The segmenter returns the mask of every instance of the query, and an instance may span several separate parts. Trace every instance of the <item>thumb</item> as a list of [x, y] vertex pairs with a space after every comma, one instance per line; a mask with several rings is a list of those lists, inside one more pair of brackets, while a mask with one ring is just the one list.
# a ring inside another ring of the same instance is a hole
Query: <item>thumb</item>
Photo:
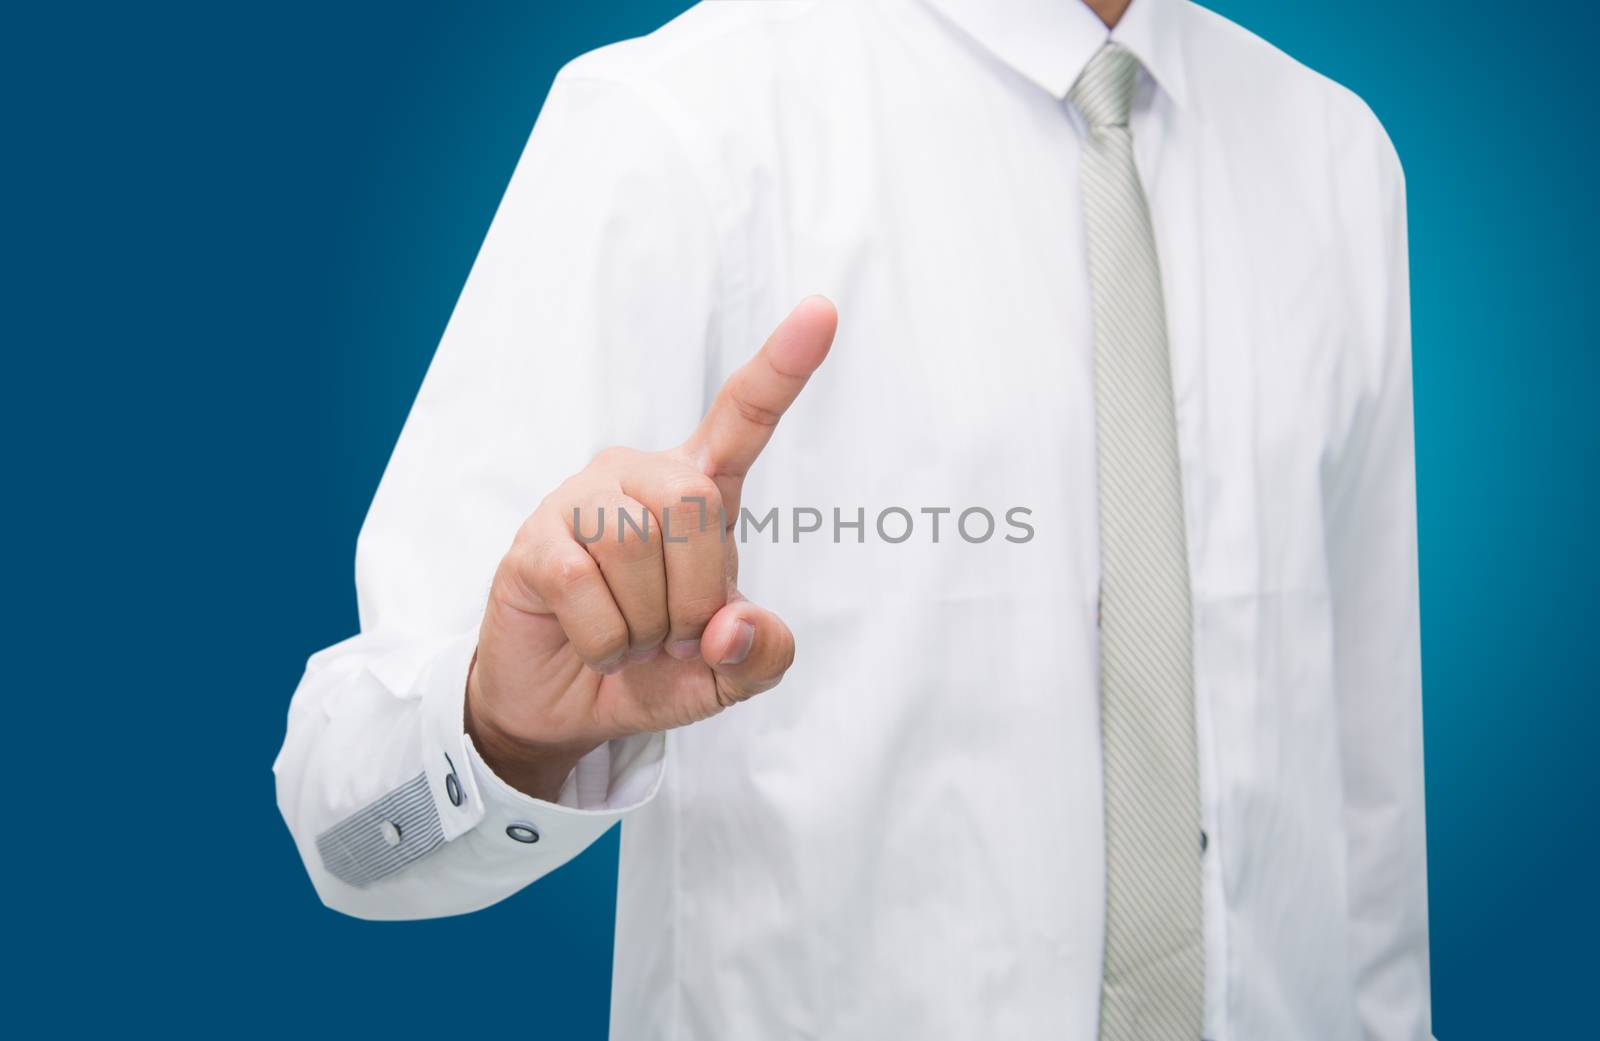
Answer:
[[725, 605], [709, 622], [701, 638], [702, 658], [715, 674], [719, 703], [726, 707], [776, 686], [792, 663], [795, 652], [795, 641], [787, 625], [776, 615], [747, 600], [737, 598]]

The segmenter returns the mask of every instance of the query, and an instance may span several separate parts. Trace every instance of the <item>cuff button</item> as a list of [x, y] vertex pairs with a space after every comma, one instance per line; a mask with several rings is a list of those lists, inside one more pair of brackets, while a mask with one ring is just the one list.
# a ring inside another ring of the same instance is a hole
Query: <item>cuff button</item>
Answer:
[[398, 846], [402, 837], [401, 829], [393, 822], [388, 820], [383, 820], [380, 824], [380, 833], [385, 844], [390, 847]]
[[447, 796], [452, 806], [460, 807], [464, 799], [464, 794], [461, 788], [460, 783], [456, 775], [454, 764], [449, 755], [445, 752], [444, 757], [449, 770], [445, 777], [444, 784]]
[[539, 841], [539, 834], [533, 826], [520, 822], [516, 822], [509, 825], [506, 829], [506, 834], [515, 841], [526, 844], [533, 844]]

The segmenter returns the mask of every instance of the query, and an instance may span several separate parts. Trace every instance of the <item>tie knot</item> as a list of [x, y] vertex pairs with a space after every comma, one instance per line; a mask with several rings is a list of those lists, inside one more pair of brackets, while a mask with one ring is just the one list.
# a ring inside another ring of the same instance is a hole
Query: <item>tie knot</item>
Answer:
[[1140, 61], [1133, 54], [1118, 43], [1107, 42], [1091, 59], [1068, 94], [1069, 99], [1081, 112], [1091, 129], [1127, 125]]

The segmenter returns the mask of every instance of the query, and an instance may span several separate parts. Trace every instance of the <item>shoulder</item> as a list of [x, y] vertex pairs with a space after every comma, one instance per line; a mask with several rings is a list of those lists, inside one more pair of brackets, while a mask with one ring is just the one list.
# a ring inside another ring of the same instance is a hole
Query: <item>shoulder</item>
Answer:
[[762, 0], [758, 2], [711, 2], [699, 3], [647, 35], [606, 45], [573, 59], [558, 73], [558, 80], [603, 79], [642, 90], [667, 89], [679, 81], [710, 77], [733, 87], [741, 76], [773, 75], [781, 65], [822, 55], [828, 35], [849, 19], [851, 5], [812, 0]]
[[769, 0], [730, 2], [701, 2], [652, 33], [605, 46], [573, 59], [559, 72], [545, 107], [563, 106], [567, 122], [584, 125], [586, 134], [625, 137], [641, 126], [640, 141], [629, 145], [646, 162], [653, 151], [668, 146], [689, 164], [713, 200], [731, 199], [774, 177], [795, 176], [783, 163], [784, 155], [820, 155], [839, 139], [842, 127], [861, 126], [860, 113], [873, 85], [886, 32], [893, 30], [896, 4], [858, 0]]
[[1313, 69], [1247, 29], [1195, 3], [1183, 0], [1181, 6], [1186, 64], [1194, 94], [1203, 99], [1207, 123], [1259, 133], [1282, 145], [1291, 145], [1320, 162], [1354, 160], [1385, 181], [1403, 184], [1402, 167], [1389, 134], [1368, 103], [1350, 88]]

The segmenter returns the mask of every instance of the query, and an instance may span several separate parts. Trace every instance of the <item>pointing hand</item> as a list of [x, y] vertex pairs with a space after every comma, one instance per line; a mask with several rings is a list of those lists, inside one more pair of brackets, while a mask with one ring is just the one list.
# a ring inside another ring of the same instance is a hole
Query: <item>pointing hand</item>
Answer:
[[743, 482], [786, 411], [829, 352], [836, 326], [837, 314], [826, 298], [809, 297], [780, 323], [756, 355], [729, 377], [696, 430], [679, 447], [654, 453], [610, 447], [549, 495], [521, 527], [494, 577], [468, 685], [466, 724], [477, 748], [498, 775], [527, 794], [553, 800], [578, 758], [609, 739], [690, 724], [776, 685], [794, 659], [794, 636], [776, 615], [741, 597], [737, 590], [737, 550], [723, 525], [737, 522]]

